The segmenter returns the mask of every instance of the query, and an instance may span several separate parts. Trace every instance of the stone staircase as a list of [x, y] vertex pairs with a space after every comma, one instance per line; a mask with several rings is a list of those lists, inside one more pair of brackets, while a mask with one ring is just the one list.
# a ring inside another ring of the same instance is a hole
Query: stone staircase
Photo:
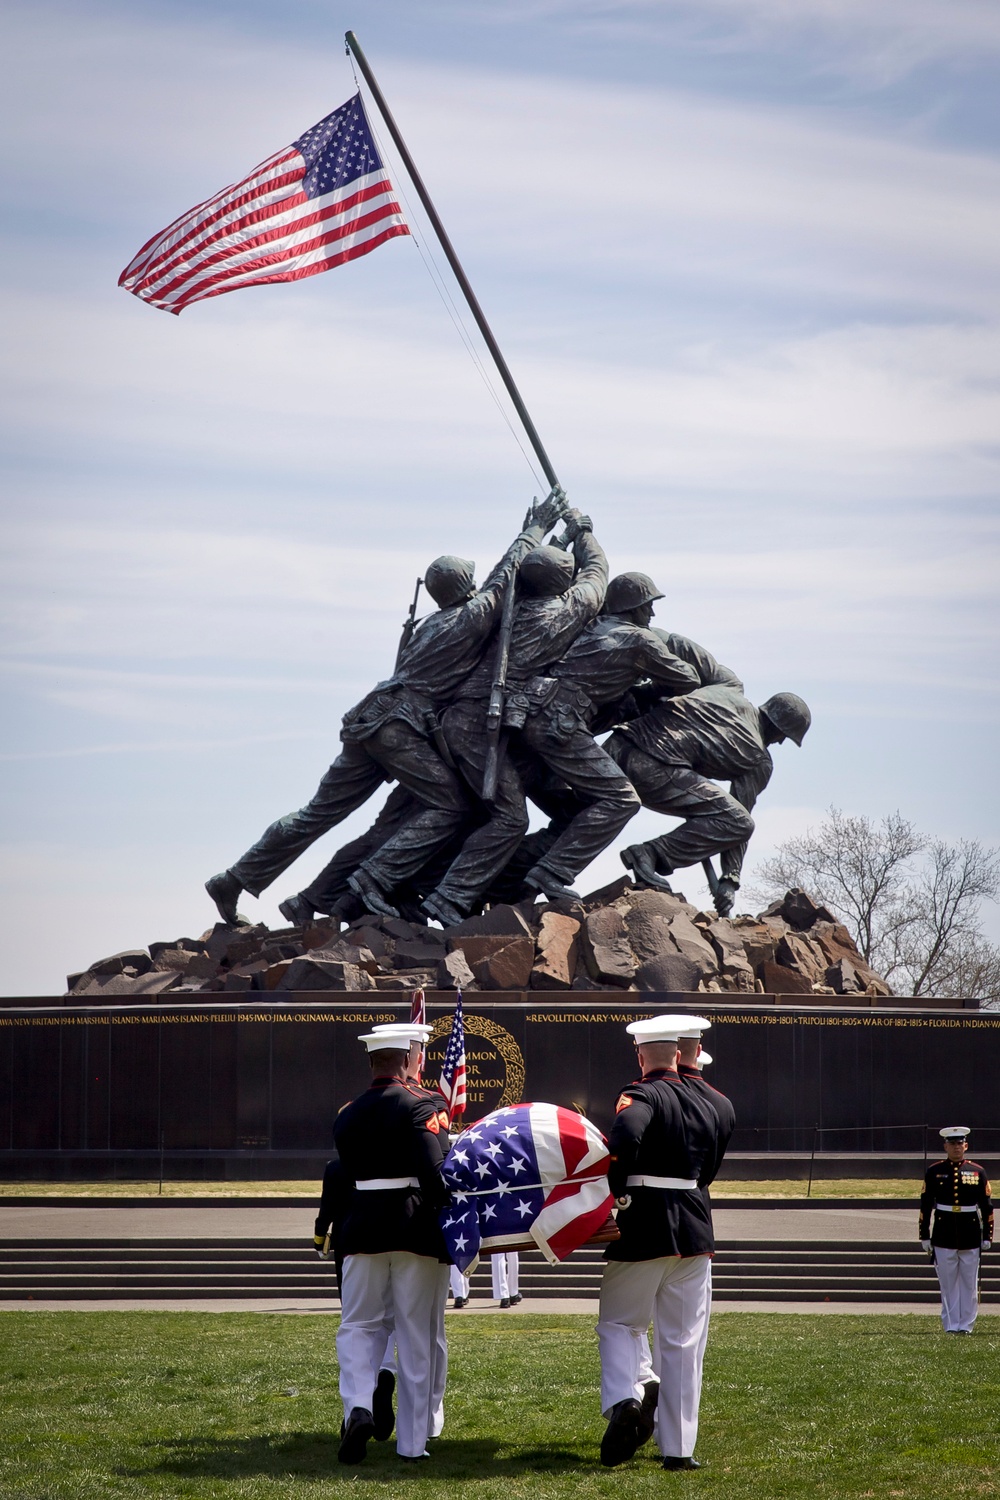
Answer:
[[[36, 1240], [0, 1240], [0, 1300], [265, 1299], [337, 1298], [333, 1263], [319, 1260], [301, 1241], [274, 1239]], [[907, 1303], [933, 1308], [939, 1298], [933, 1269], [918, 1246], [903, 1242], [774, 1242], [732, 1239], [721, 1243], [712, 1267], [715, 1300]], [[602, 1250], [578, 1251], [560, 1266], [549, 1266], [538, 1252], [521, 1253], [520, 1284], [524, 1298], [596, 1298], [601, 1274]], [[982, 1295], [986, 1303], [1000, 1299], [1000, 1257], [984, 1256], [982, 1264]], [[488, 1264], [473, 1276], [471, 1308], [491, 1295]]]

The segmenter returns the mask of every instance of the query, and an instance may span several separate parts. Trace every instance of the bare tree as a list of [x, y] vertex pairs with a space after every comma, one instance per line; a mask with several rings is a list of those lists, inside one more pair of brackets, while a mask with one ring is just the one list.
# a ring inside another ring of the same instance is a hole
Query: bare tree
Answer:
[[845, 923], [865, 961], [888, 979], [900, 962], [899, 934], [907, 919], [909, 878], [912, 858], [925, 847], [926, 841], [898, 811], [876, 823], [865, 817], [848, 815], [833, 807], [822, 824], [779, 845], [776, 854], [760, 863], [755, 873], [769, 900], [796, 885], [805, 889]]
[[949, 969], [940, 975], [933, 993], [944, 995], [973, 996], [979, 998], [982, 1006], [988, 1009], [1000, 1009], [1000, 948], [978, 937], [960, 939], [950, 957]]
[[866, 961], [899, 991], [923, 996], [976, 996], [989, 1005], [1000, 1005], [1000, 950], [985, 939], [981, 929], [981, 904], [1000, 895], [1000, 853], [970, 839], [953, 843], [925, 838], [898, 812], [877, 822], [832, 808], [819, 827], [787, 841], [755, 871], [768, 900], [794, 886], [805, 888], [846, 924]]
[[911, 983], [913, 994], [939, 995], [964, 992], [954, 986], [968, 983], [978, 968], [980, 983], [991, 965], [989, 946], [982, 938], [979, 913], [982, 900], [995, 900], [1000, 889], [1000, 853], [986, 849], [977, 841], [964, 841], [951, 845], [937, 839], [929, 845], [927, 862], [909, 891], [910, 918], [900, 934], [900, 957]]

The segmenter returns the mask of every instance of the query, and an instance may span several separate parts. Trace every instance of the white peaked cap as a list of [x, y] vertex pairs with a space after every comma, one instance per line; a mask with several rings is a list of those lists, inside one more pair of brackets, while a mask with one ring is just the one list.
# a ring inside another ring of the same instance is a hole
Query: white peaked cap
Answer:
[[409, 1033], [411, 1042], [425, 1043], [430, 1037], [433, 1030], [432, 1026], [413, 1022], [401, 1023], [380, 1023], [372, 1027], [372, 1034], [391, 1032], [397, 1034]]
[[954, 1139], [961, 1139], [967, 1137], [970, 1133], [970, 1127], [964, 1126], [952, 1126], [943, 1128], [939, 1131], [939, 1135], [945, 1140]]
[[635, 1038], [636, 1043], [677, 1042], [680, 1038], [698, 1037], [711, 1026], [711, 1022], [705, 1018], [689, 1015], [668, 1014], [652, 1017], [647, 1017], [629, 1024], [626, 1028], [627, 1032]]
[[713, 1063], [713, 1056], [702, 1049], [697, 1058], [696, 1063], [699, 1069], [703, 1068], [705, 1065], [709, 1065]]
[[375, 1030], [358, 1038], [365, 1046], [369, 1053], [384, 1050], [395, 1050], [407, 1052], [414, 1041], [420, 1041], [421, 1037], [414, 1035], [413, 1030], [410, 1026], [399, 1025], [399, 1026], [385, 1026], [379, 1030]]

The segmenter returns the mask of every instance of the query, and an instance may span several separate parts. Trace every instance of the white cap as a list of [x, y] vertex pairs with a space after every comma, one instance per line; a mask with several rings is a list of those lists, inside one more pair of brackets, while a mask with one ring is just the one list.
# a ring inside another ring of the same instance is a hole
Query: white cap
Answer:
[[409, 1033], [411, 1042], [425, 1043], [431, 1036], [433, 1029], [430, 1025], [410, 1022], [381, 1023], [372, 1027], [372, 1034], [391, 1032], [395, 1035]]
[[683, 1037], [700, 1037], [702, 1032], [710, 1027], [711, 1023], [708, 1019], [689, 1015], [668, 1014], [660, 1016], [647, 1017], [629, 1024], [626, 1028], [627, 1032], [635, 1038], [636, 1044], [662, 1042], [676, 1042]]
[[712, 1064], [713, 1060], [712, 1055], [701, 1049], [696, 1060], [696, 1065], [700, 1071], [706, 1065]]
[[407, 1024], [397, 1026], [384, 1026], [358, 1038], [365, 1046], [369, 1053], [385, 1050], [396, 1050], [408, 1053], [413, 1041], [420, 1041], [421, 1037], [413, 1035], [413, 1029]]
[[939, 1132], [942, 1139], [949, 1140], [955, 1140], [967, 1138], [970, 1133], [970, 1127], [964, 1126], [952, 1126], [943, 1128]]

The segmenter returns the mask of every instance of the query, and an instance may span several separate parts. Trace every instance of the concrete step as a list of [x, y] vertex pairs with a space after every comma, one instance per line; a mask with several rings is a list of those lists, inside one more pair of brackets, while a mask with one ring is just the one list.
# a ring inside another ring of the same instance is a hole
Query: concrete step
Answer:
[[[333, 1262], [319, 1260], [302, 1240], [233, 1239], [197, 1241], [157, 1240], [52, 1240], [0, 1241], [0, 1301], [21, 1300], [216, 1298], [337, 1298]], [[729, 1241], [720, 1245], [713, 1264], [714, 1296], [721, 1301], [897, 1302], [932, 1306], [939, 1300], [934, 1270], [918, 1246], [907, 1242], [791, 1242]], [[525, 1298], [597, 1297], [603, 1265], [603, 1251], [592, 1249], [578, 1252], [560, 1266], [549, 1266], [538, 1251], [521, 1253], [520, 1286]], [[981, 1268], [984, 1301], [1000, 1299], [1000, 1262], [986, 1257]], [[489, 1264], [479, 1267], [472, 1280], [473, 1299], [490, 1299]]]

